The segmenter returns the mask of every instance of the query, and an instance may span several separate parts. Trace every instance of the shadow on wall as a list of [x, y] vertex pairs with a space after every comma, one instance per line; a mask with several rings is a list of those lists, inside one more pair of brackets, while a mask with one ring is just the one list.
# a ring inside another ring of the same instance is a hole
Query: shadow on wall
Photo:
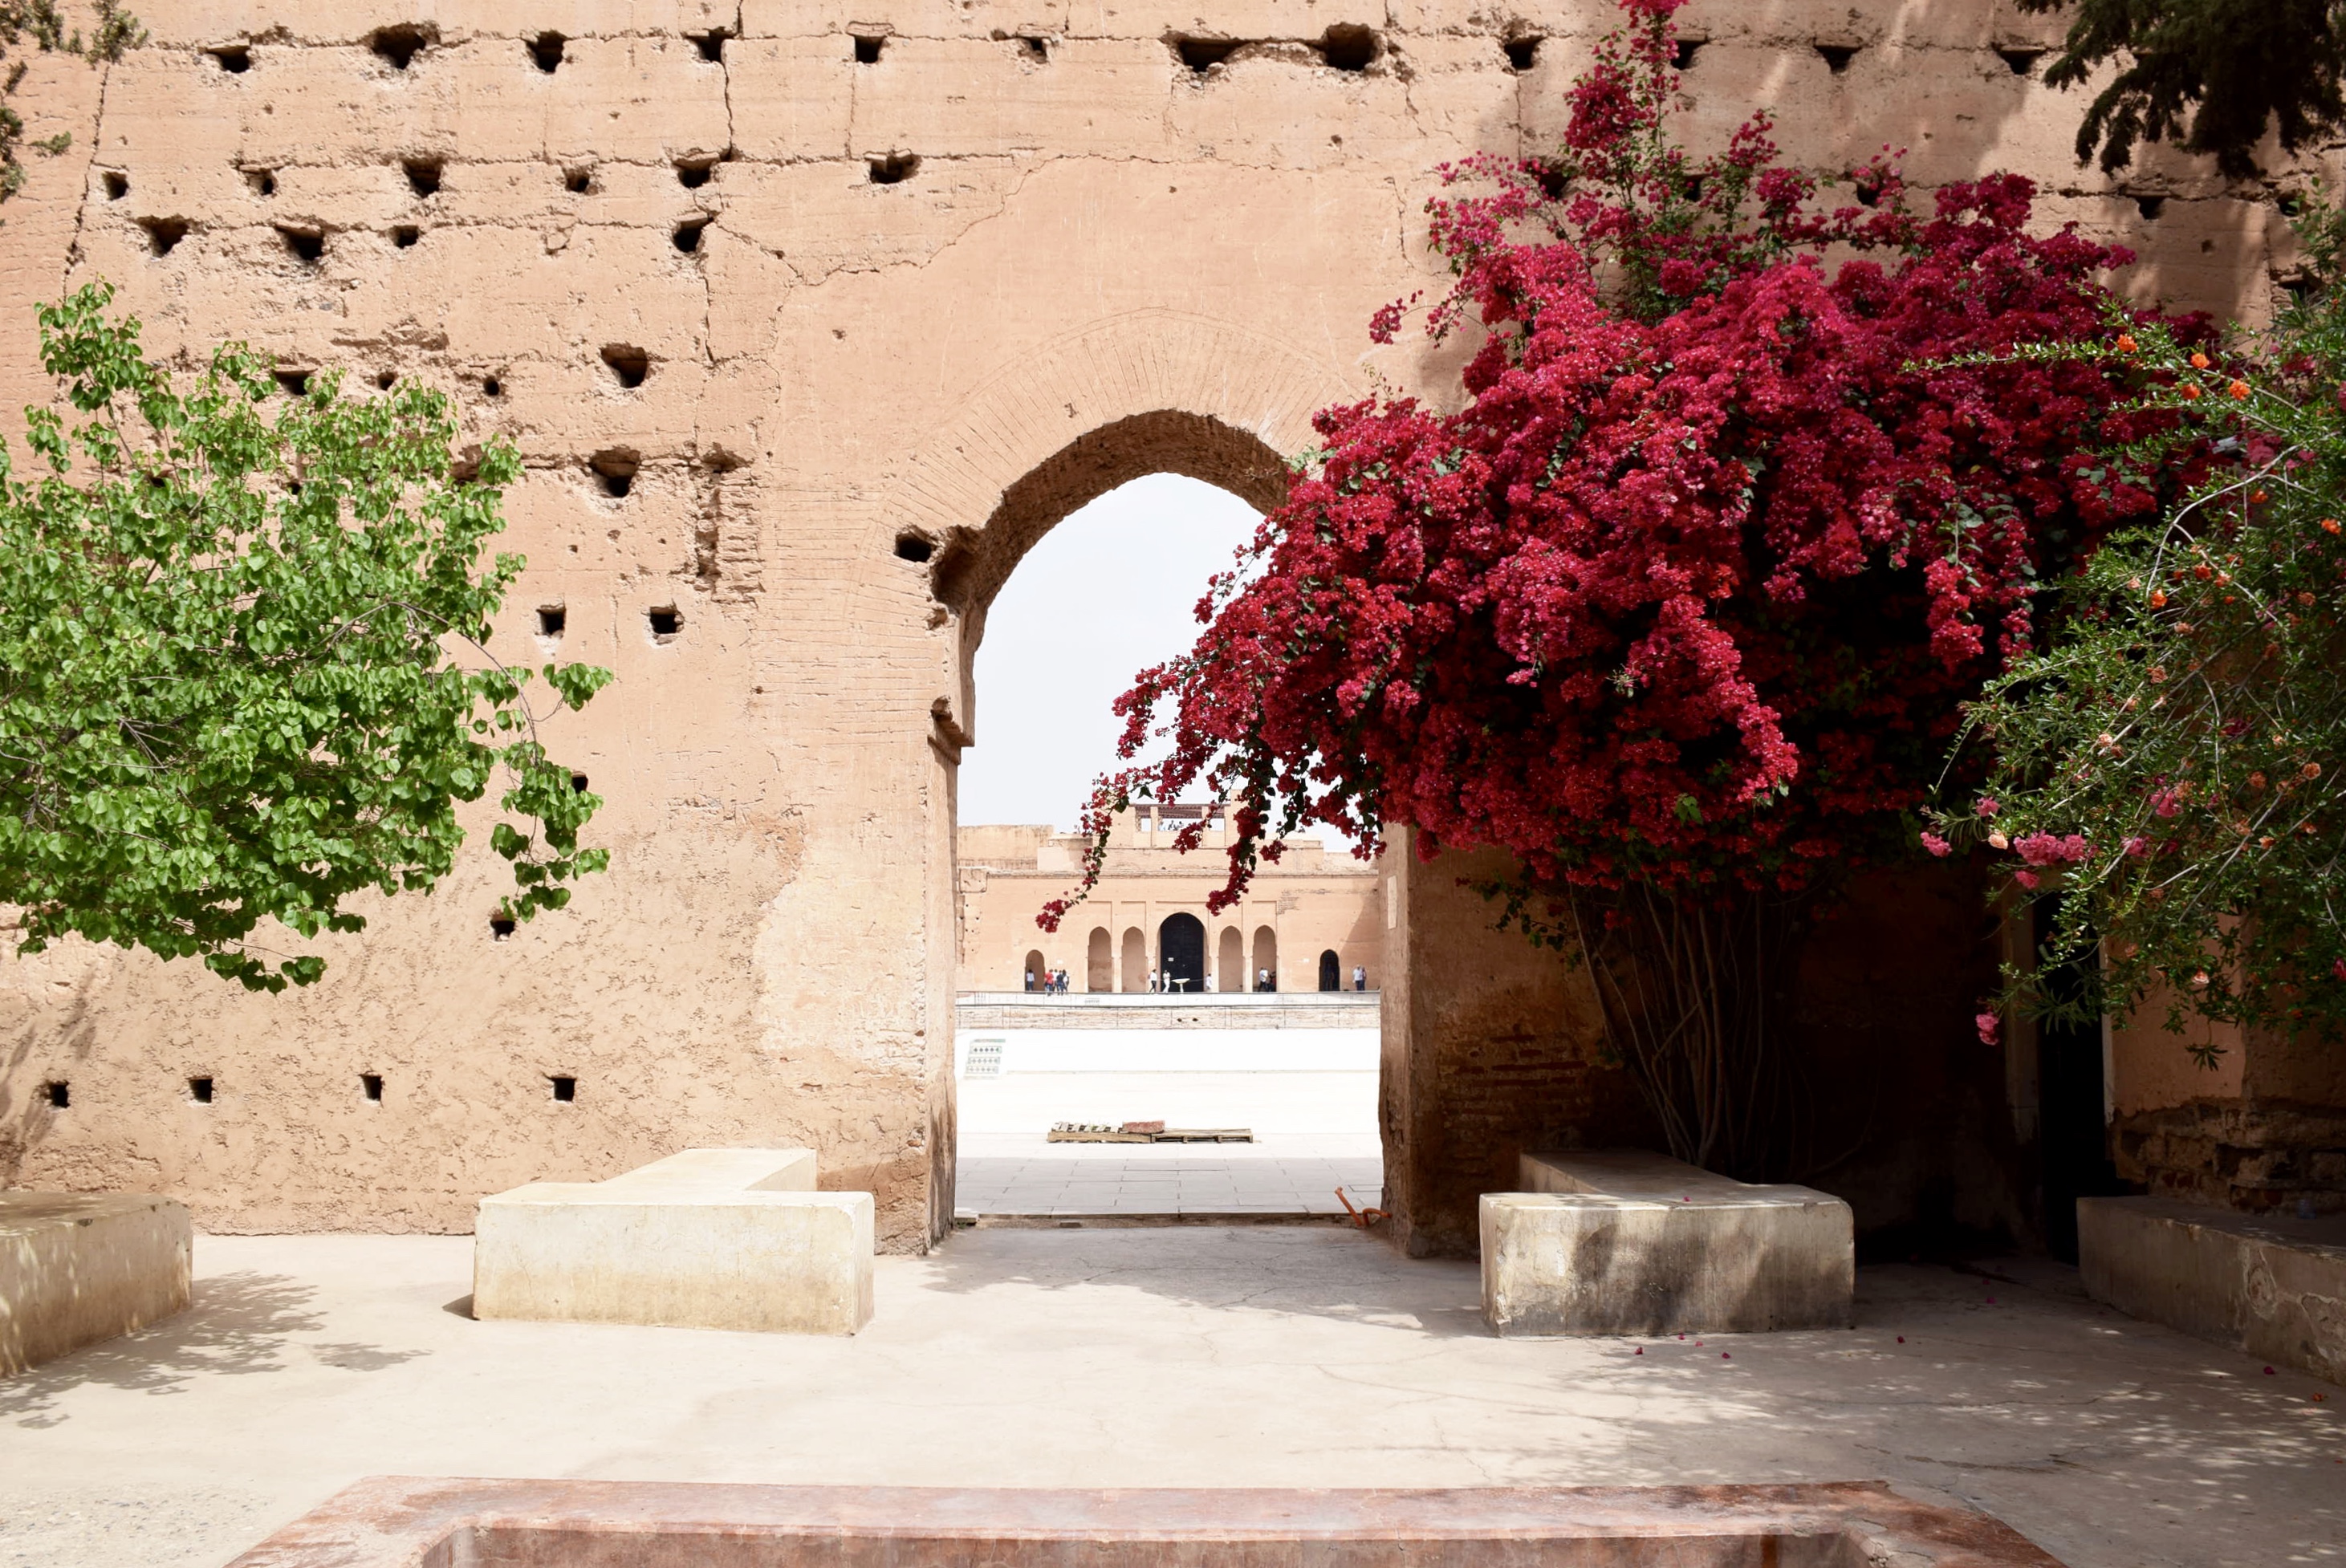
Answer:
[[68, 1419], [63, 1404], [71, 1392], [88, 1384], [156, 1395], [177, 1393], [198, 1379], [285, 1371], [301, 1356], [347, 1370], [373, 1372], [426, 1353], [351, 1343], [290, 1343], [293, 1336], [317, 1332], [325, 1323], [309, 1306], [315, 1288], [284, 1277], [242, 1273], [199, 1282], [188, 1309], [146, 1329], [89, 1348], [0, 1381], [0, 1421], [34, 1429], [56, 1426]]

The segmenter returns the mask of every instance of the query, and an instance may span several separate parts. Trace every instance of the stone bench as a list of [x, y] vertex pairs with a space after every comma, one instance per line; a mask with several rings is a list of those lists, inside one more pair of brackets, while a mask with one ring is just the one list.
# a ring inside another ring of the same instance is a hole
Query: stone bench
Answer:
[[2080, 1272], [2087, 1294], [2124, 1312], [2337, 1382], [2346, 1383], [2346, 1216], [2308, 1219], [2248, 1215], [2152, 1197], [2087, 1197], [2077, 1200]]
[[872, 1312], [873, 1200], [869, 1193], [815, 1192], [816, 1158], [810, 1149], [693, 1149], [601, 1183], [535, 1183], [482, 1200], [476, 1217], [473, 1310], [475, 1318], [618, 1323], [805, 1333], [854, 1334]]
[[1522, 1156], [1519, 1192], [1485, 1194], [1479, 1202], [1484, 1319], [1501, 1336], [1741, 1332], [1851, 1326], [1853, 1286], [1853, 1220], [1847, 1203], [1800, 1186], [1748, 1186], [1643, 1150]]
[[6, 1376], [87, 1345], [129, 1332], [185, 1308], [191, 1294], [192, 1228], [189, 1209], [172, 1198], [139, 1194], [76, 1195], [15, 1190], [0, 1192], [0, 1376]]

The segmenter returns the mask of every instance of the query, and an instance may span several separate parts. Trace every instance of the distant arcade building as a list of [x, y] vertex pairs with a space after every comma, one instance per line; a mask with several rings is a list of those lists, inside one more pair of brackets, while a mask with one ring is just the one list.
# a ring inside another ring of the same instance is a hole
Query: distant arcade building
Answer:
[[[1071, 911], [1056, 932], [1045, 932], [1035, 920], [1046, 903], [1074, 887], [1086, 841], [1046, 825], [965, 826], [958, 829], [959, 992], [1000, 993], [1044, 989], [1046, 975], [1064, 970], [1070, 993], [1148, 993], [1153, 979], [1169, 994], [1375, 989], [1381, 984], [1383, 952], [1379, 866], [1310, 840], [1290, 845], [1278, 863], [1263, 865], [1239, 905], [1215, 915], [1207, 909], [1208, 895], [1223, 884], [1229, 828], [1219, 808], [1209, 805], [1144, 805], [1117, 818], [1105, 874], [1091, 896]], [[1204, 844], [1187, 855], [1171, 848], [1176, 832], [1203, 820]]]

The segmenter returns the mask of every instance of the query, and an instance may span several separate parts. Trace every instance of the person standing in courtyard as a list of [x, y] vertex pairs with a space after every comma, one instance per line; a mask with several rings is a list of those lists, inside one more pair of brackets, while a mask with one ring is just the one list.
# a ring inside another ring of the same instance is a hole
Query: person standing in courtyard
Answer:
[[1364, 966], [1356, 964], [1352, 971], [1353, 988], [1356, 992], [1364, 992], [1366, 976]]

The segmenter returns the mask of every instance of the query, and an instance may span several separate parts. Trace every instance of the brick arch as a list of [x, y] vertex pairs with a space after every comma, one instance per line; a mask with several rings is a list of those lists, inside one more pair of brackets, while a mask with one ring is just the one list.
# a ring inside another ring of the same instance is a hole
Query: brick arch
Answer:
[[1178, 473], [1220, 486], [1261, 509], [1277, 504], [1287, 490], [1286, 458], [1310, 444], [1314, 411], [1360, 395], [1345, 368], [1300, 346], [1216, 320], [1175, 311], [1147, 309], [1107, 316], [1050, 341], [977, 382], [938, 432], [890, 479], [880, 534], [867, 546], [873, 562], [892, 555], [909, 535], [932, 549], [931, 591], [954, 629], [950, 674], [951, 714], [937, 714], [949, 734], [964, 745], [975, 738], [973, 663], [991, 602], [1024, 555], [1067, 514], [1123, 484], [1158, 471]]

